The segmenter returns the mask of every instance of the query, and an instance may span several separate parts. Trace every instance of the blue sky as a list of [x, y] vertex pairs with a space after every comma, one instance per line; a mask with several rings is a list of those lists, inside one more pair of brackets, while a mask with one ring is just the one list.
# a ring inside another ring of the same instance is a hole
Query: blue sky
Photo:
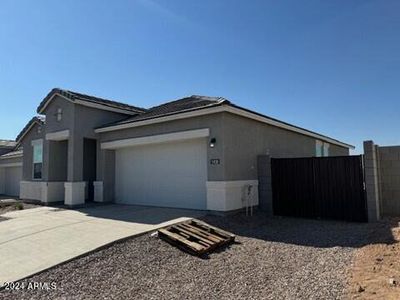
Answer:
[[360, 152], [363, 140], [371, 139], [380, 144], [400, 144], [400, 0], [328, 1], [306, 0], [302, 1], [175, 0], [86, 1], [1, 0], [0, 5], [0, 138], [13, 139], [34, 114], [39, 103], [54, 86], [147, 107], [192, 94], [222, 96], [239, 105], [330, 136], [355, 145]]

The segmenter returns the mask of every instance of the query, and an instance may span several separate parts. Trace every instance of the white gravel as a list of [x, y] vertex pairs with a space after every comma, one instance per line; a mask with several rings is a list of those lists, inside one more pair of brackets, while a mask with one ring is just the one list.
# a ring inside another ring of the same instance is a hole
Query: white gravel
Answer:
[[58, 286], [55, 290], [38, 290], [0, 291], [0, 299], [341, 299], [346, 285], [347, 273], [351, 264], [353, 251], [367, 242], [367, 236], [371, 225], [363, 224], [284, 218], [269, 218], [259, 213], [252, 217], [240, 215], [226, 217], [208, 216], [205, 221], [237, 234], [237, 243], [204, 259], [191, 256], [148, 234], [115, 244], [97, 252], [70, 262], [32, 277], [22, 282], [26, 285], [33, 282], [54, 283]]

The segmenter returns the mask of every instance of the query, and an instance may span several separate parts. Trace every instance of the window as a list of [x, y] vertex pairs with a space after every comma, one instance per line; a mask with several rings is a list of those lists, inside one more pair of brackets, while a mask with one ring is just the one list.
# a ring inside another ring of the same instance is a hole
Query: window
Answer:
[[42, 175], [43, 157], [43, 144], [42, 140], [37, 140], [39, 141], [34, 141], [32, 142], [33, 148], [33, 179], [42, 179]]
[[323, 143], [321, 141], [317, 140], [316, 141], [316, 157], [322, 157], [323, 155]]
[[329, 156], [329, 146], [331, 146], [327, 143], [324, 143], [323, 146], [323, 156], [327, 156], [325, 157]]
[[317, 140], [316, 141], [316, 157], [325, 157], [329, 156], [329, 147], [330, 147], [329, 143], [324, 142]]

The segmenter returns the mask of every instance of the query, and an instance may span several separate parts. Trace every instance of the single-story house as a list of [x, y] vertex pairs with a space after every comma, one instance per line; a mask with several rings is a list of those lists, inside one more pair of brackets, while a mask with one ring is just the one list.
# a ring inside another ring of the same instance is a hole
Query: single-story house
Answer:
[[16, 150], [16, 142], [7, 140], [0, 140], [0, 195], [19, 196], [20, 185], [20, 181], [22, 180], [22, 150]]
[[318, 133], [298, 127], [238, 106], [221, 97], [191, 96], [147, 109], [57, 88], [50, 91], [37, 108], [38, 117], [33, 118], [16, 138], [17, 147], [23, 148], [22, 167], [22, 179], [20, 183], [20, 198], [39, 200], [45, 203], [62, 201], [68, 205], [80, 205], [86, 201], [109, 202], [218, 211], [232, 211], [243, 207], [242, 194], [244, 187], [253, 186], [253, 205], [258, 204], [257, 155], [268, 154], [274, 157], [349, 156], [350, 145]]

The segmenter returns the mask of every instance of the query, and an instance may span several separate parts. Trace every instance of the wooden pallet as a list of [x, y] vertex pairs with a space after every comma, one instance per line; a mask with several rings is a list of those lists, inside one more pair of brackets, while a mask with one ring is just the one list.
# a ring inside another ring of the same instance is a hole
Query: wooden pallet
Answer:
[[191, 219], [191, 220], [169, 226], [158, 230], [159, 237], [173, 245], [178, 247], [183, 250], [196, 255], [202, 255], [222, 246], [233, 242], [235, 238], [235, 235], [196, 219]]

